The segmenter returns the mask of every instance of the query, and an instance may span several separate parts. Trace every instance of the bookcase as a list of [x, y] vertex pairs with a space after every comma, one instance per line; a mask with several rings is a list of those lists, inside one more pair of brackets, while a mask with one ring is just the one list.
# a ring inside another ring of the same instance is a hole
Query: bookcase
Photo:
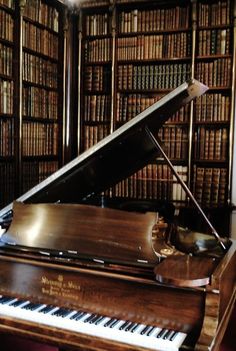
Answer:
[[[150, 3], [148, 7], [143, 4], [117, 7], [117, 33], [116, 92], [117, 106], [115, 114], [114, 125], [115, 129], [139, 113], [166, 94], [191, 77], [191, 46], [190, 3], [187, 2], [183, 5]], [[147, 166], [129, 179], [123, 181], [113, 189], [112, 196], [153, 200], [158, 199], [184, 200], [185, 196], [180, 190], [177, 194], [178, 187], [171, 172], [161, 159], [158, 162]], [[187, 173], [187, 167], [189, 119], [189, 107], [173, 116], [170, 120], [159, 132], [158, 137], [163, 141], [167, 155], [172, 159], [177, 170], [185, 177]]]
[[112, 54], [111, 17], [109, 11], [109, 7], [105, 6], [95, 10], [91, 9], [85, 12], [83, 17], [82, 30], [83, 36], [81, 45], [83, 54], [82, 61], [83, 69], [83, 73], [81, 81], [81, 86], [83, 93], [81, 107], [81, 135], [83, 136], [80, 141], [80, 150], [84, 151], [91, 147], [106, 136], [111, 133], [111, 90]]
[[62, 104], [63, 98], [63, 15], [64, 7], [56, 1], [38, 0], [15, 1], [7, 0], [0, 0], [0, 20], [1, 24], [0, 33], [0, 88], [1, 92], [0, 111], [0, 134], [1, 138], [0, 153], [0, 206], [3, 206], [44, 179], [57, 170], [62, 163], [62, 138], [63, 118], [62, 114], [63, 108]]
[[192, 182], [193, 191], [198, 201], [208, 206], [218, 206], [225, 205], [230, 199], [229, 189], [230, 155], [230, 147], [231, 119], [233, 119], [233, 113], [231, 113], [233, 107], [232, 94], [233, 74], [232, 68], [235, 64], [233, 54], [233, 49], [234, 41], [232, 29], [233, 20], [232, 16], [233, 10], [233, 3], [229, 1], [207, 3], [203, 2], [197, 3], [197, 11], [198, 17], [196, 33], [196, 53], [195, 76], [209, 86], [209, 91], [202, 97], [197, 100], [194, 107], [193, 145]]
[[15, 166], [14, 167], [15, 151], [15, 145], [14, 140], [15, 130], [14, 99], [13, 99], [15, 88], [15, 73], [14, 69], [15, 49], [16, 44], [14, 40], [15, 28], [15, 2], [10, 0], [0, 0], [0, 24], [1, 22], [0, 31], [0, 203], [2, 204], [8, 202], [13, 198], [14, 194]]
[[56, 7], [56, 2], [53, 7], [50, 2], [45, 2], [38, 0], [34, 2], [27, 0], [23, 11], [22, 36], [23, 56], [22, 60], [23, 74], [22, 78], [23, 82], [22, 91], [22, 168], [22, 174], [24, 175], [22, 183], [22, 191], [23, 193], [47, 177], [58, 169], [60, 161], [61, 130], [62, 114], [61, 116], [62, 84], [59, 79], [62, 75], [61, 67], [62, 57], [62, 15], [60, 15], [60, 8]]
[[[207, 93], [172, 116], [159, 132], [158, 137], [163, 141], [164, 149], [181, 177], [188, 185], [199, 203], [207, 210], [230, 207], [231, 185], [232, 153], [235, 106], [235, 50], [235, 0], [207, 1], [203, 0], [185, 1], [132, 1], [118, 0], [99, 3], [89, 1], [79, 6], [83, 25], [82, 34], [84, 45], [84, 58], [81, 62], [81, 75], [83, 83], [80, 90], [82, 105], [79, 116], [81, 130], [80, 139], [82, 145], [87, 145], [81, 151], [95, 143], [108, 133], [115, 130], [176, 87], [188, 79], [196, 78], [210, 87]], [[161, 158], [107, 191], [106, 195], [113, 198], [154, 201], [159, 200], [173, 201], [178, 208], [189, 207], [189, 201], [166, 164]], [[111, 94], [107, 105], [103, 109], [100, 104], [99, 84], [103, 84], [105, 67], [109, 72], [106, 78], [106, 85]], [[103, 58], [106, 45], [101, 44], [102, 35], [110, 39], [109, 58], [105, 64]], [[102, 34], [97, 28], [102, 13], [109, 25], [106, 32]], [[96, 116], [102, 116], [100, 110], [107, 112], [106, 124], [102, 124]], [[91, 130], [101, 128], [98, 138], [86, 129], [89, 121]], [[102, 61], [99, 67], [95, 54]], [[91, 61], [95, 61], [93, 67]]]

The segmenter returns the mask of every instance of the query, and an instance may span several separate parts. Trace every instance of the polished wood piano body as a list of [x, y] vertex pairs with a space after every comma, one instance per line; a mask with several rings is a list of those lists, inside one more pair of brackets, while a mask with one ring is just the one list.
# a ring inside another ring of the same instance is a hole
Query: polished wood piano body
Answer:
[[[42, 183], [25, 194], [0, 212], [2, 220], [2, 231], [0, 253], [0, 296], [0, 331], [57, 346], [62, 349], [90, 351], [119, 350], [203, 350], [218, 350], [226, 328], [235, 301], [236, 259], [236, 244], [232, 240], [227, 241], [227, 247], [224, 252], [215, 238], [214, 253], [206, 251], [196, 255], [188, 255], [164, 240], [169, 225], [160, 220], [155, 213], [136, 213], [82, 204], [78, 203], [83, 197], [103, 190], [142, 166], [156, 156], [157, 151], [145, 132], [147, 126], [155, 132], [174, 111], [204, 91], [202, 85], [194, 81], [183, 85], [145, 114], [140, 116], [125, 128], [96, 146]], [[71, 314], [72, 318], [81, 312], [87, 312], [87, 319], [78, 330], [69, 327], [75, 322], [64, 316], [54, 316], [23, 308], [32, 304], [36, 307], [40, 305]], [[113, 328], [107, 327], [105, 333], [98, 321], [103, 318], [110, 323], [126, 323], [127, 331], [117, 332], [121, 337], [110, 337]], [[117, 165], [113, 173], [108, 165], [113, 158], [123, 152], [130, 142], [134, 143], [131, 154], [116, 158]], [[166, 341], [156, 332], [157, 328], [171, 335], [173, 339], [185, 336], [179, 346], [172, 346], [172, 340]], [[138, 341], [143, 338], [136, 331], [141, 326], [154, 333], [151, 340], [146, 332], [147, 344]], [[154, 118], [156, 113], [160, 113], [160, 123], [158, 117]], [[121, 168], [121, 173], [117, 175], [117, 167]], [[87, 325], [90, 331], [82, 332]], [[126, 170], [130, 161], [133, 166]], [[13, 306], [14, 302], [24, 303]], [[58, 199], [63, 203], [55, 203]], [[50, 321], [57, 318], [56, 323]], [[156, 343], [161, 338], [161, 344]], [[126, 340], [125, 333], [130, 339]]]

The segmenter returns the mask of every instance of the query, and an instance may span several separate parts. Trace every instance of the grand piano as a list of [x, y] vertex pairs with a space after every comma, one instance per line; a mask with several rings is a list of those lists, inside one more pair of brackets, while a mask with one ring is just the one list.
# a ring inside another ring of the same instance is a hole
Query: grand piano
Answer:
[[190, 199], [209, 226], [211, 234], [197, 236], [180, 232], [156, 212], [135, 212], [89, 204], [89, 200], [157, 158], [161, 154], [174, 172], [173, 167], [167, 158], [156, 136], [159, 129], [175, 111], [206, 91], [207, 87], [193, 79], [183, 84], [110, 135], [0, 211], [1, 234], [0, 243], [0, 332], [20, 336], [68, 350], [98, 351], [193, 350], [218, 350], [229, 320], [235, 299], [236, 257], [235, 244], [232, 240], [220, 237], [206, 217], [186, 186], [176, 174]]

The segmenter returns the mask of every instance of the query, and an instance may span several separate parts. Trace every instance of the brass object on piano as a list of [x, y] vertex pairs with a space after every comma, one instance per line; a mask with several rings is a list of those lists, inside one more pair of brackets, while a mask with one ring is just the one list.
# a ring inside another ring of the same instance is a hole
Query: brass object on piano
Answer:
[[[0, 211], [0, 225], [7, 230], [2, 231], [0, 245], [0, 331], [36, 340], [70, 350], [98, 351], [193, 350], [217, 350], [223, 337], [235, 300], [236, 260], [236, 243], [231, 240], [222, 240], [211, 225], [212, 237], [205, 240], [182, 230], [178, 232], [171, 222], [167, 224], [154, 213], [134, 213], [85, 205], [84, 201], [105, 190], [155, 159], [161, 150], [153, 135], [175, 111], [206, 91], [207, 87], [193, 80], [182, 85], [41, 183], [27, 192]], [[217, 246], [218, 254], [208, 253]], [[186, 192], [191, 199], [192, 193]]]
[[164, 220], [163, 218], [160, 218], [153, 228], [153, 239], [152, 237], [153, 243], [153, 247], [157, 255], [161, 257], [167, 257], [171, 255], [181, 255], [185, 254], [183, 253], [175, 248], [175, 247], [171, 242], [171, 237], [173, 234], [173, 228], [174, 228], [172, 224], [167, 224]]

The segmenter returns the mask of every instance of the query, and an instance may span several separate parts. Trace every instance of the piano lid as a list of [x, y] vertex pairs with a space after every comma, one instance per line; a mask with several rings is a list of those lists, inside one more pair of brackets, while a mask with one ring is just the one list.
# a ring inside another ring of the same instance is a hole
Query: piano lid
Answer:
[[[111, 134], [40, 183], [18, 198], [17, 201], [28, 203], [50, 202], [77, 203], [83, 199], [106, 190], [111, 186], [131, 175], [157, 157], [158, 150], [146, 130], [147, 127], [151, 132], [156, 134], [168, 118], [183, 106], [195, 98], [203, 94], [208, 88], [196, 80], [192, 80], [183, 84], [168, 94]], [[4, 218], [12, 209], [13, 204], [11, 203], [0, 211], [0, 217]]]

